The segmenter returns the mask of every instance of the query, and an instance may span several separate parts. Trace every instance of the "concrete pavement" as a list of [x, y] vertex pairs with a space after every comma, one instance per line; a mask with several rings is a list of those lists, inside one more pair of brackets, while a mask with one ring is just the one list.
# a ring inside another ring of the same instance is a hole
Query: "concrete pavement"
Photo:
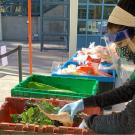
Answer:
[[5, 98], [6, 97], [10, 97], [11, 95], [11, 91], [10, 93], [11, 88], [13, 88], [17, 83], [18, 85], [18, 76], [12, 75], [6, 75], [1, 78], [0, 79], [0, 105], [4, 102]]

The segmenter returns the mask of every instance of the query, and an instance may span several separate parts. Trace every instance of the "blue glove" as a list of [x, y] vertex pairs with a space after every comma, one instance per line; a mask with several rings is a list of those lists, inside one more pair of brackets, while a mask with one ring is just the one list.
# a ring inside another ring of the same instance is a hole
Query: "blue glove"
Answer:
[[79, 100], [75, 102], [67, 104], [62, 108], [60, 110], [58, 113], [64, 112], [68, 112], [70, 115], [72, 119], [73, 119], [77, 112], [78, 114], [79, 111], [83, 111], [84, 109], [84, 104], [82, 99], [80, 100]]
[[81, 124], [80, 123], [79, 128], [88, 128], [88, 125], [87, 127], [86, 123], [84, 119]]

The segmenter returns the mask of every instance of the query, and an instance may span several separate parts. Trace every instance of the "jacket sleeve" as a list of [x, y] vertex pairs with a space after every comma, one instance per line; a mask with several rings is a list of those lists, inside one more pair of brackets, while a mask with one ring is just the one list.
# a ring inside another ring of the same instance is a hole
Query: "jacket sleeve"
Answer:
[[119, 113], [116, 113], [108, 115], [98, 115], [100, 116], [94, 115], [87, 118], [86, 119], [85, 121], [87, 126], [97, 133], [104, 134], [134, 134], [135, 132], [135, 96], [132, 101], [127, 104], [129, 105], [127, 105], [125, 110]]
[[116, 104], [124, 102], [126, 102], [132, 99], [134, 94], [135, 94], [135, 80], [130, 80], [129, 82], [122, 86], [118, 88], [113, 89], [113, 90], [107, 92], [99, 95], [93, 96], [86, 98], [83, 99], [84, 105], [84, 107], [93, 106], [105, 107]]

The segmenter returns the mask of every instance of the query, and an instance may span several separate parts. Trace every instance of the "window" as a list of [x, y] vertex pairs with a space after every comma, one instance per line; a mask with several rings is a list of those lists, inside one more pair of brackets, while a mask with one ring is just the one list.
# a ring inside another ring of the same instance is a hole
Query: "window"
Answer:
[[91, 20], [87, 22], [87, 33], [90, 34], [100, 34], [101, 28], [101, 21], [99, 20], [100, 21], [96, 20]]
[[103, 35], [107, 33], [107, 20], [103, 20], [102, 23], [102, 33]]
[[89, 9], [88, 14], [88, 18], [91, 19], [101, 19], [102, 13], [102, 6], [91, 5], [90, 7], [89, 5], [89, 7], [88, 11]]
[[33, 0], [35, 1], [32, 1], [32, 15], [39, 15], [40, 13], [40, 4], [37, 0]]
[[86, 34], [86, 21], [79, 21], [78, 24], [78, 34]]
[[[28, 8], [28, 1], [26, 0], [17, 0], [15, 1], [11, 0], [5, 1], [7, 0], [4, 0], [0, 2], [2, 10], [2, 15], [16, 16], [20, 15], [24, 15], [24, 16], [28, 14], [27, 12]], [[32, 15], [40, 15], [40, 4], [39, 0], [32, 0]]]
[[114, 8], [118, 1], [119, 0], [77, 0], [79, 1], [78, 14], [78, 34], [81, 34], [79, 35], [78, 36], [78, 40], [81, 40], [77, 43], [82, 46], [82, 41], [86, 41], [85, 45], [89, 44], [89, 41], [93, 41], [97, 43], [95, 44], [105, 44], [100, 41], [102, 41], [101, 38], [103, 35], [107, 33], [107, 24], [109, 16]]
[[81, 19], [86, 19], [86, 16], [87, 10], [86, 6], [79, 6], [78, 13], [78, 18]]
[[17, 1], [18, 2], [12, 2], [10, 1], [9, 3], [5, 3], [4, 7], [3, 5], [4, 12], [3, 13], [7, 15], [14, 15], [12, 16], [22, 15], [22, 3]]
[[109, 18], [109, 16], [114, 8], [114, 6], [104, 6], [104, 17], [102, 18], [107, 19]]

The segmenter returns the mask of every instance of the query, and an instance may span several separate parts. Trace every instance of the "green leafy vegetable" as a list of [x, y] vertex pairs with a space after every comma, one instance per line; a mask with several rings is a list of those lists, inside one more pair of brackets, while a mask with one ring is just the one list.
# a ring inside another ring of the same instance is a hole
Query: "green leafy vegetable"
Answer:
[[49, 113], [58, 113], [58, 112], [60, 108], [58, 107], [56, 107], [51, 104], [47, 102], [45, 102], [41, 101], [43, 102], [34, 103], [30, 102], [26, 102], [26, 104], [24, 112], [23, 112], [20, 114], [13, 114], [11, 115], [12, 121], [12, 122], [16, 123], [20, 123], [27, 124], [25, 123], [32, 124], [47, 125], [54, 125], [54, 121], [51, 120], [41, 112], [40, 111], [38, 107], [35, 105], [37, 104], [41, 106], [42, 106], [43, 109]]
[[49, 85], [36, 82], [29, 82], [27, 86], [28, 88], [32, 88], [46, 90], [46, 89], [48, 90], [52, 90], [59, 89]]
[[[12, 122], [15, 123], [32, 124], [45, 125], [49, 125], [62, 126], [62, 123], [61, 123], [57, 121], [50, 120], [39, 108], [38, 106], [40, 106], [41, 109], [50, 114], [57, 114], [60, 108], [61, 107], [56, 107], [53, 105], [51, 103], [42, 101], [38, 102], [32, 102], [28, 100], [28, 101], [25, 102], [25, 104], [24, 111], [20, 114], [11, 114]], [[74, 122], [78, 124], [82, 121], [80, 120], [82, 120], [79, 114], [78, 113], [76, 117], [75, 115]]]
[[45, 84], [36, 82], [29, 82], [27, 86], [27, 88], [30, 88], [44, 90], [54, 92], [58, 92], [62, 93], [60, 92], [65, 93], [69, 93], [78, 94], [78, 93], [70, 90], [57, 88], [50, 85]]
[[53, 114], [57, 114], [60, 108], [58, 107], [53, 106], [52, 104], [48, 104], [47, 102], [40, 102], [39, 106], [48, 113]]

